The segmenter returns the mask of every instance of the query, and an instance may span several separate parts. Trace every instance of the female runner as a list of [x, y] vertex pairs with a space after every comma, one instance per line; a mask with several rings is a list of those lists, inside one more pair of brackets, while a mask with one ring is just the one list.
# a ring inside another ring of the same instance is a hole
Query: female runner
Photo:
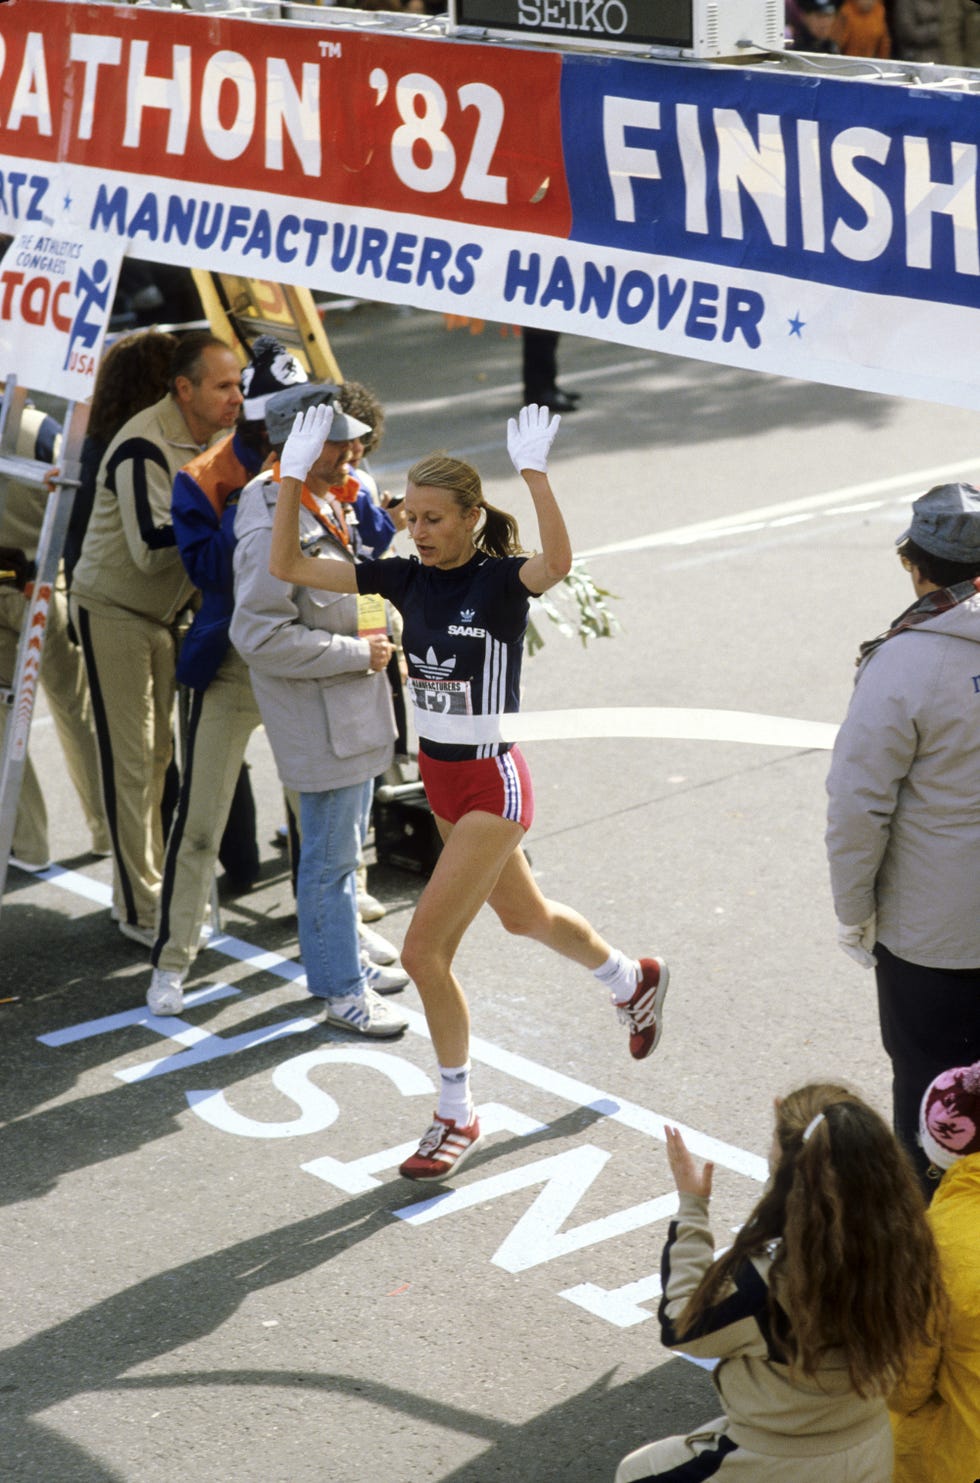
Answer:
[[[276, 508], [270, 563], [271, 574], [297, 586], [384, 596], [402, 613], [421, 774], [444, 847], [410, 923], [402, 952], [402, 964], [418, 986], [439, 1064], [441, 1090], [433, 1122], [399, 1172], [416, 1180], [444, 1179], [457, 1171], [481, 1139], [469, 1085], [469, 1011], [452, 966], [458, 943], [485, 901], [509, 932], [532, 938], [591, 970], [607, 989], [629, 1031], [630, 1053], [638, 1060], [650, 1055], [660, 1037], [669, 969], [659, 957], [632, 960], [605, 942], [578, 912], [542, 897], [520, 846], [534, 812], [530, 776], [519, 750], [500, 739], [500, 715], [519, 710], [520, 669], [530, 596], [542, 594], [566, 576], [572, 560], [567, 530], [547, 477], [547, 456], [561, 420], [533, 403], [508, 423], [507, 449], [535, 504], [542, 550], [533, 556], [521, 555], [514, 518], [486, 503], [475, 468], [445, 454], [430, 455], [409, 470], [405, 507], [418, 558], [390, 558], [351, 565], [303, 556], [297, 539], [301, 480], [283, 476]], [[283, 453], [284, 467], [310, 468], [329, 434], [333, 407], [323, 404], [298, 415]]]

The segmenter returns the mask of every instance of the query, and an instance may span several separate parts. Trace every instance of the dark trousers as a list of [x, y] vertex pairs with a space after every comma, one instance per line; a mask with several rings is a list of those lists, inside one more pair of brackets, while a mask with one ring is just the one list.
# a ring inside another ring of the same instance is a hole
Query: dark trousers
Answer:
[[546, 402], [556, 386], [558, 332], [525, 327], [522, 331], [522, 371], [525, 402]]
[[934, 1189], [938, 1176], [918, 1143], [919, 1111], [924, 1091], [936, 1076], [950, 1068], [972, 1064], [980, 1058], [980, 969], [948, 970], [925, 967], [898, 958], [879, 942], [875, 946], [879, 1014], [883, 1045], [893, 1064], [893, 1124], [897, 1136], [909, 1153], [928, 1197]]

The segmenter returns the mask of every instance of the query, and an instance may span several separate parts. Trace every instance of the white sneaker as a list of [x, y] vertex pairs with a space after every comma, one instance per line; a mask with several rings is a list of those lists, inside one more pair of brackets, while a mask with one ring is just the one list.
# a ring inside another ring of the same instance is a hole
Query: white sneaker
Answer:
[[366, 891], [357, 891], [357, 906], [358, 912], [363, 921], [368, 922], [379, 920], [386, 914], [386, 907], [381, 901]]
[[154, 968], [146, 1000], [148, 1007], [153, 1014], [162, 1016], [179, 1014], [183, 1008], [183, 976], [178, 972]]
[[362, 955], [361, 968], [365, 983], [378, 994], [390, 994], [405, 988], [410, 981], [409, 976], [399, 964], [386, 966], [371, 962]]
[[366, 987], [362, 996], [339, 1000], [326, 1000], [325, 1023], [340, 1026], [372, 1038], [391, 1038], [401, 1034], [407, 1029], [408, 1021], [394, 1010], [371, 987]]
[[399, 951], [390, 941], [374, 930], [360, 922], [357, 929], [362, 952], [366, 952], [372, 963], [387, 965], [397, 962]]

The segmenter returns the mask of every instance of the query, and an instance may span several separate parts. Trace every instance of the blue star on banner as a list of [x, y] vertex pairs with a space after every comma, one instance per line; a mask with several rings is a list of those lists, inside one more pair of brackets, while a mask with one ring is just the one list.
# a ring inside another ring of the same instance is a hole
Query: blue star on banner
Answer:
[[790, 337], [794, 336], [802, 338], [802, 330], [806, 322], [800, 319], [798, 311], [792, 319], [787, 320], [790, 326]]

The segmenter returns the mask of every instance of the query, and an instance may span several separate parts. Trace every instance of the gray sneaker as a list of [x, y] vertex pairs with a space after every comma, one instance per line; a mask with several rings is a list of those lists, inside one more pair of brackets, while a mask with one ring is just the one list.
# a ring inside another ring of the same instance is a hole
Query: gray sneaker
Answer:
[[147, 1006], [154, 1015], [175, 1015], [181, 1013], [183, 1006], [183, 976], [178, 972], [155, 968], [152, 973], [151, 981], [147, 994]]
[[359, 943], [362, 950], [367, 952], [368, 956], [373, 963], [384, 965], [391, 965], [397, 961], [399, 954], [398, 948], [378, 932], [359, 921], [358, 928]]
[[387, 908], [380, 900], [365, 890], [357, 890], [357, 907], [359, 915], [364, 922], [372, 922], [381, 919], [386, 913]]
[[362, 977], [366, 985], [379, 994], [384, 995], [398, 992], [405, 988], [411, 980], [400, 964], [382, 965], [371, 961], [366, 954], [362, 953], [361, 962]]
[[372, 1038], [393, 1038], [403, 1033], [408, 1028], [408, 1021], [396, 1011], [370, 987], [366, 987], [362, 997], [339, 1000], [326, 1000], [325, 1023], [339, 1026]]

